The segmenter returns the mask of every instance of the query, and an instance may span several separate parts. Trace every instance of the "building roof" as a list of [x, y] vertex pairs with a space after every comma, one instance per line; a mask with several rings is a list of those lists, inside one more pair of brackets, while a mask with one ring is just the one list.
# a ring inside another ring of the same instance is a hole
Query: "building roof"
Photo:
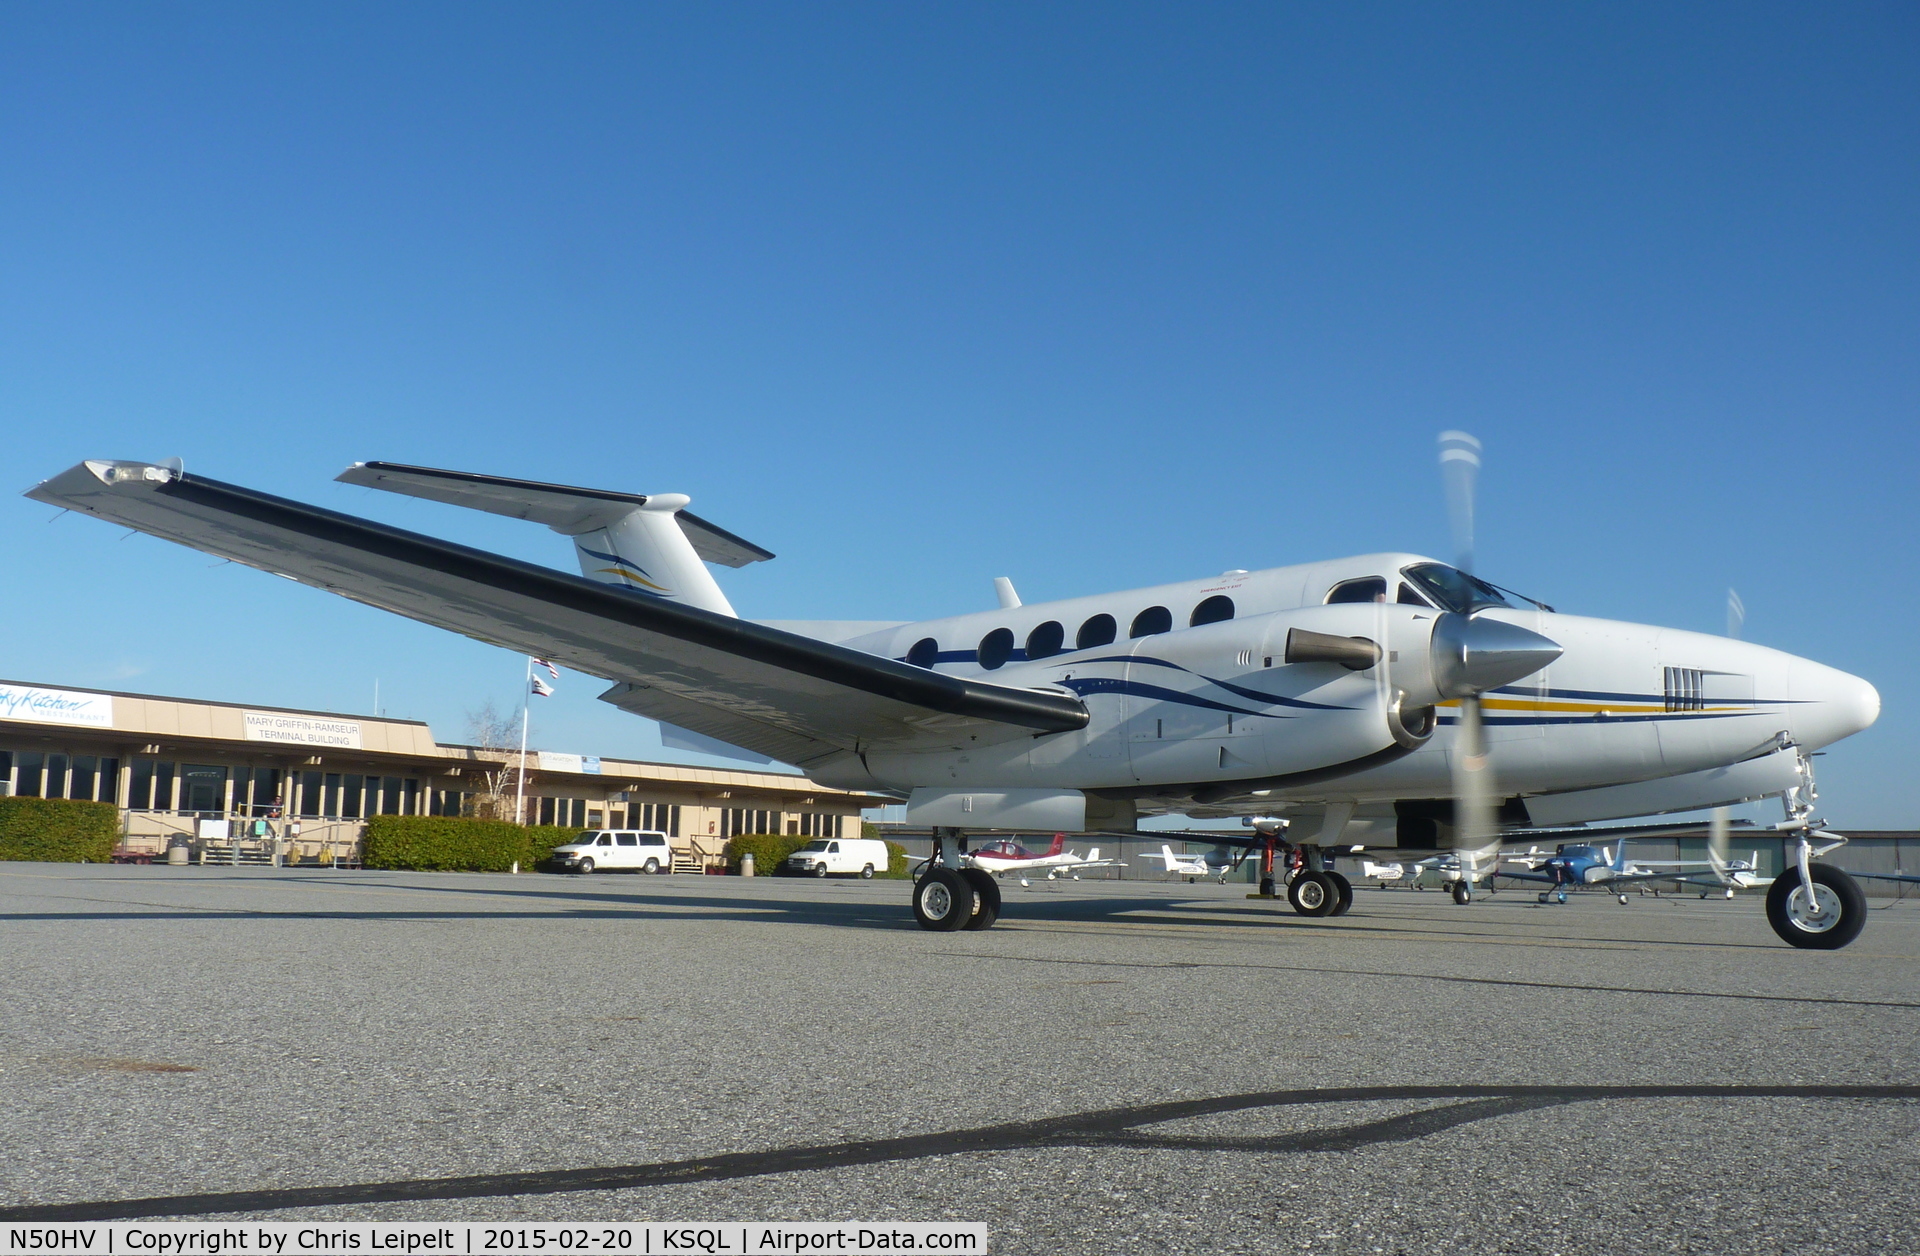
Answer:
[[[424, 721], [164, 696], [0, 679], [0, 736], [13, 727], [43, 737], [62, 734], [147, 742], [233, 743], [231, 748], [266, 757], [403, 757], [424, 773], [457, 773], [464, 765], [517, 762], [518, 750], [438, 743]], [[870, 806], [883, 801], [861, 793], [822, 786], [799, 773], [708, 767], [604, 757], [545, 754], [530, 746], [528, 767], [549, 781], [558, 778], [593, 781], [617, 790], [652, 783], [696, 788], [713, 795], [733, 790], [857, 799]]]

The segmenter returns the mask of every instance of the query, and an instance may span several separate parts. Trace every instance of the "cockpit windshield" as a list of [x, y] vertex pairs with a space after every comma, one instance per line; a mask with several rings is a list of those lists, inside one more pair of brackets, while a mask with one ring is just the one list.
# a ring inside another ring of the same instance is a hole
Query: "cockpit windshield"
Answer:
[[1510, 603], [1497, 588], [1453, 567], [1439, 563], [1423, 563], [1404, 568], [1402, 574], [1424, 591], [1443, 609], [1466, 615], [1484, 607], [1511, 607]]

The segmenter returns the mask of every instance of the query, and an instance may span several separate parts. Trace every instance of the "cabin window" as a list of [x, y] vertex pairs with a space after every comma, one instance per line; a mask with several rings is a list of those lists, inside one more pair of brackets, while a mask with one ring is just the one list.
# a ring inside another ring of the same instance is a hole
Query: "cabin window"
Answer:
[[1101, 613], [1088, 618], [1079, 628], [1076, 639], [1076, 648], [1084, 649], [1111, 644], [1117, 637], [1117, 623], [1112, 615]]
[[1325, 604], [1354, 603], [1368, 603], [1385, 600], [1386, 580], [1381, 576], [1346, 581], [1336, 585], [1326, 594]]
[[935, 639], [926, 638], [918, 641], [910, 648], [906, 655], [906, 660], [909, 664], [923, 668], [931, 669], [937, 661], [938, 653], [938, 645]]
[[978, 649], [978, 660], [981, 666], [988, 670], [995, 670], [1005, 664], [1011, 656], [1014, 646], [1014, 638], [1010, 629], [1000, 628], [987, 633], [981, 640]]
[[1026, 656], [1029, 661], [1050, 657], [1061, 653], [1064, 643], [1064, 628], [1058, 621], [1047, 621], [1034, 628], [1028, 635], [1026, 642]]
[[1172, 619], [1170, 611], [1164, 606], [1153, 606], [1142, 611], [1134, 618], [1130, 630], [1130, 638], [1138, 638], [1165, 633], [1171, 631]]
[[1190, 626], [1195, 626], [1232, 620], [1235, 614], [1235, 604], [1230, 597], [1223, 595], [1215, 595], [1204, 600], [1195, 607], [1190, 616]]

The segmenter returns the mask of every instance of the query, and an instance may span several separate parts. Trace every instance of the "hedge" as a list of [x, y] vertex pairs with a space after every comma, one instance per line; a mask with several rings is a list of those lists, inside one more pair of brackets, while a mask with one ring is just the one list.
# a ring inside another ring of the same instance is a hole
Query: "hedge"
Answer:
[[431, 871], [509, 871], [516, 862], [528, 872], [550, 859], [554, 847], [575, 840], [583, 829], [561, 826], [521, 826], [502, 821], [447, 817], [383, 815], [367, 818], [362, 865], [371, 869]]
[[15, 797], [0, 798], [0, 861], [26, 861], [108, 863], [121, 831], [116, 807], [110, 803]]
[[[725, 857], [729, 873], [738, 875], [740, 869], [741, 857], [750, 850], [754, 857], [757, 875], [772, 875], [784, 860], [814, 838], [768, 834], [738, 835], [725, 846]], [[887, 841], [888, 865], [884, 872], [876, 874], [887, 878], [902, 879], [909, 877], [907, 851], [899, 843]]]
[[729, 872], [738, 875], [742, 857], [749, 852], [754, 856], [756, 875], [772, 875], [784, 860], [814, 838], [773, 834], [736, 835], [728, 841], [723, 851]]

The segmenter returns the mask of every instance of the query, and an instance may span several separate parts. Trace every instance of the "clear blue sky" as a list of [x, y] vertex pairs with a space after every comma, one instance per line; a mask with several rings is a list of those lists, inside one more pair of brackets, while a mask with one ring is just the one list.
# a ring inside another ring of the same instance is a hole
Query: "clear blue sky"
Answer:
[[[1460, 426], [1485, 439], [1480, 568], [1567, 610], [1719, 632], [1730, 584], [1749, 607], [1746, 636], [1868, 676], [1888, 714], [1820, 762], [1827, 814], [1856, 827], [1916, 827], [1915, 503], [1920, 231], [1920, 11], [1909, 5], [889, 5], [8, 5], [0, 13], [0, 426], [16, 491], [87, 456], [182, 457], [193, 471], [561, 565], [567, 546], [539, 528], [332, 484], [347, 462], [382, 458], [694, 498], [694, 510], [781, 554], [724, 582], [749, 617], [917, 618], [991, 605], [990, 577], [1010, 574], [1029, 601], [1391, 547], [1448, 552], [1433, 435]], [[382, 703], [455, 739], [479, 702], [515, 703], [521, 664], [501, 651], [26, 502], [0, 495], [8, 596], [0, 627], [0, 676], [354, 712]], [[660, 757], [653, 727], [595, 703], [598, 682], [570, 674], [535, 726], [546, 748]]]

